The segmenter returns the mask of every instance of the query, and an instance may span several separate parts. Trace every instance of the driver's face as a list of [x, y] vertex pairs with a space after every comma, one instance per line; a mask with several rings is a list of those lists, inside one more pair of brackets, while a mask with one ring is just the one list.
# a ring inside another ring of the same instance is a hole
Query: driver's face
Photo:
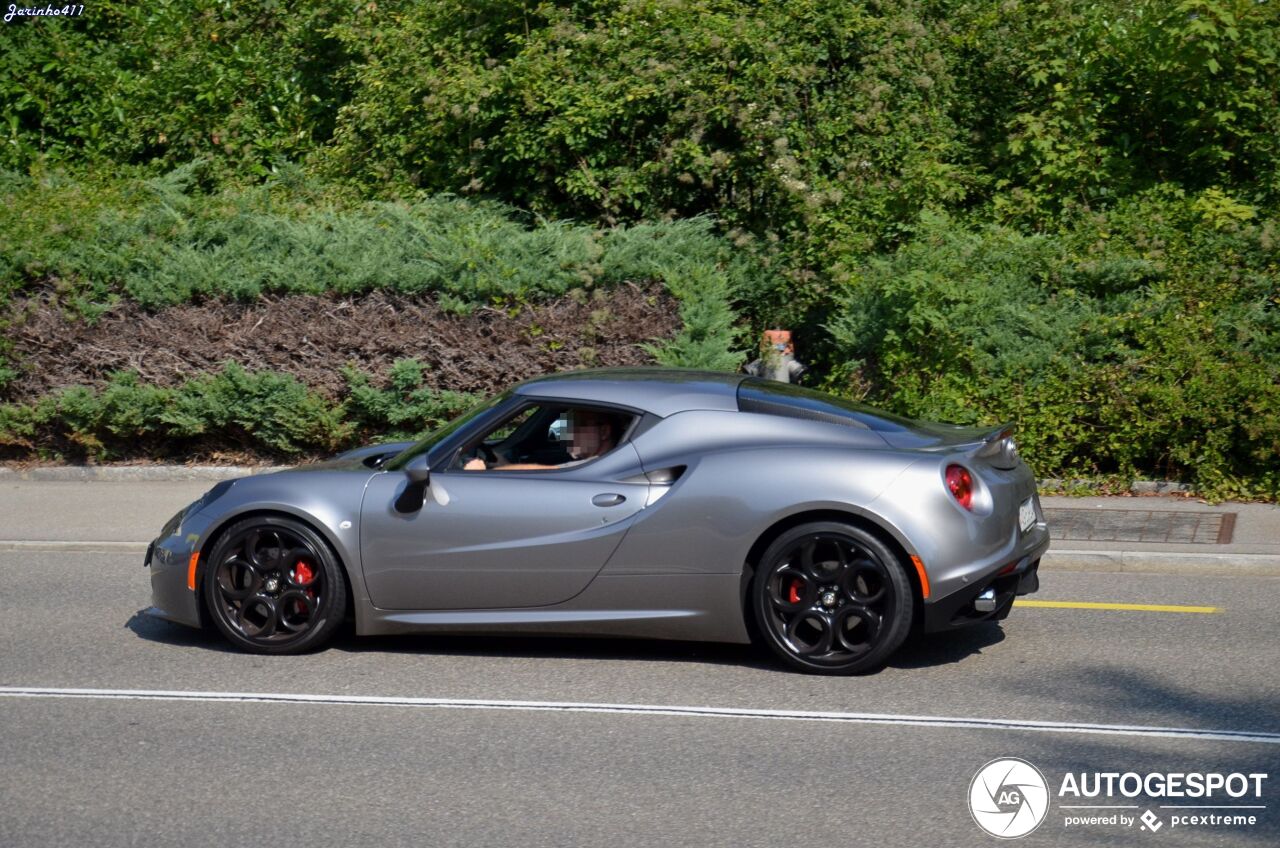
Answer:
[[577, 458], [591, 457], [602, 453], [610, 447], [610, 422], [605, 418], [597, 415], [580, 413], [573, 418], [571, 433], [573, 455]]

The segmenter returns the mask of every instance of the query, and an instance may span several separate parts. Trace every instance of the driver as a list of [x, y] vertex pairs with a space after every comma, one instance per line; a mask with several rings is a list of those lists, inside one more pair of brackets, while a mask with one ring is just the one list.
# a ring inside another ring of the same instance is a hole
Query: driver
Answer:
[[[592, 410], [574, 410], [571, 414], [570, 425], [567, 429], [570, 445], [568, 451], [569, 461], [555, 464], [521, 463], [505, 463], [501, 458], [491, 467], [498, 470], [543, 470], [568, 467], [585, 462], [609, 451], [618, 444], [615, 422], [612, 416]], [[491, 466], [478, 456], [464, 464], [464, 470], [471, 471], [489, 470]]]

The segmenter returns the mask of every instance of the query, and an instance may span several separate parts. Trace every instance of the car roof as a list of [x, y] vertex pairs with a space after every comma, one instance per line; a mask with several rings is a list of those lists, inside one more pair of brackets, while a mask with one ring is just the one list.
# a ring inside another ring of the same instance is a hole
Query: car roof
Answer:
[[742, 374], [687, 369], [635, 367], [625, 368], [595, 369], [562, 373], [533, 379], [520, 384], [513, 391], [518, 395], [614, 404], [642, 410], [664, 417], [686, 410], [724, 410], [737, 411], [737, 388], [744, 378]]

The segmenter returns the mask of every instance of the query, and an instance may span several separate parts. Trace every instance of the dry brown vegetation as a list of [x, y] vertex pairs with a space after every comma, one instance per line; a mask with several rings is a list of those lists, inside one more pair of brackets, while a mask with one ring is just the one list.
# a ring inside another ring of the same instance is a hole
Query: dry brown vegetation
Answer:
[[622, 285], [604, 291], [506, 310], [482, 307], [465, 316], [444, 312], [432, 299], [399, 297], [378, 292], [359, 297], [297, 295], [264, 297], [255, 303], [212, 301], [149, 312], [128, 301], [121, 302], [93, 323], [67, 317], [50, 293], [15, 301], [8, 330], [21, 375], [4, 388], [3, 401], [29, 401], [69, 385], [103, 386], [111, 372], [134, 371], [148, 384], [174, 388], [197, 375], [219, 370], [222, 364], [231, 361], [251, 371], [268, 370], [293, 375], [309, 387], [335, 399], [346, 386], [339, 369], [348, 363], [381, 379], [396, 359], [415, 358], [427, 366], [426, 383], [434, 389], [489, 393], [531, 376], [576, 368], [653, 364], [642, 344], [672, 337], [680, 327], [676, 301], [659, 286]]

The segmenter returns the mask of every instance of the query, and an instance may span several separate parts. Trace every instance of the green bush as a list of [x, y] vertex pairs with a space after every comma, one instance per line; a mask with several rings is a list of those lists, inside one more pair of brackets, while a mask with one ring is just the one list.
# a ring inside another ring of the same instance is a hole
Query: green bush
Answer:
[[953, 56], [959, 121], [973, 128], [977, 155], [994, 166], [996, 210], [1008, 219], [1043, 220], [1074, 204], [1105, 205], [1163, 182], [1198, 191], [1218, 184], [1260, 202], [1276, 204], [1280, 195], [1280, 7], [1251, 0], [1072, 0], [1050, 3], [998, 4], [962, 1], [953, 4], [952, 26], [963, 36]]
[[[680, 302], [684, 330], [657, 354], [662, 362], [693, 367], [733, 368], [739, 362], [731, 294], [760, 269], [715, 232], [708, 218], [602, 229], [577, 224], [531, 219], [499, 204], [434, 195], [398, 202], [341, 203], [304, 179], [301, 186], [272, 181], [261, 187], [205, 193], [197, 187], [203, 166], [196, 162], [151, 180], [129, 180], [86, 191], [101, 205], [85, 207], [74, 200], [76, 181], [11, 177], [1, 197], [0, 223], [16, 222], [10, 233], [0, 232], [0, 248], [12, 248], [7, 264], [0, 265], [0, 283], [9, 294], [43, 280], [55, 280], [69, 305], [90, 318], [123, 296], [153, 309], [212, 297], [250, 300], [262, 294], [364, 293], [375, 289], [413, 296], [433, 294], [444, 308], [464, 313], [482, 305], [506, 306], [563, 295], [574, 289], [605, 288], [625, 282], [662, 281]], [[63, 210], [83, 213], [64, 223]]]
[[374, 389], [369, 376], [350, 368], [345, 371], [349, 392], [336, 403], [306, 388], [290, 375], [247, 371], [231, 363], [218, 373], [199, 376], [174, 389], [143, 385], [134, 373], [116, 373], [105, 387], [97, 390], [82, 386], [70, 387], [29, 405], [0, 405], [0, 453], [16, 456], [95, 461], [162, 457], [182, 460], [237, 450], [276, 459], [323, 455], [368, 442], [416, 438], [422, 436], [474, 405], [480, 398], [462, 393], [433, 391], [422, 386], [422, 365], [406, 359], [391, 367], [389, 389]]
[[[178, 439], [204, 437], [216, 432], [219, 437], [279, 454], [295, 453], [308, 449], [333, 450], [347, 440], [351, 428], [342, 419], [341, 413], [290, 376], [266, 372], [248, 373], [238, 366], [229, 363], [220, 374], [199, 377], [185, 384], [170, 395], [170, 402], [161, 414], [144, 420], [156, 420], [165, 427], [167, 436]], [[103, 402], [109, 401], [114, 384], [100, 395]], [[138, 387], [133, 397], [138, 397], [145, 388]]]
[[24, 170], [40, 160], [170, 166], [198, 157], [212, 158], [223, 173], [262, 174], [279, 157], [297, 158], [331, 135], [333, 115], [350, 94], [340, 79], [349, 57], [329, 32], [331, 26], [352, 13], [352, 4], [330, 0], [294, 0], [288, 4], [233, 3], [222, 0], [168, 0], [147, 4], [98, 0], [79, 17], [18, 20], [3, 27], [5, 73], [0, 84], [0, 166]]
[[[663, 363], [733, 369], [746, 335], [777, 324], [794, 329], [820, 380], [907, 412], [954, 419], [1017, 417], [1041, 473], [1184, 476], [1216, 492], [1276, 492], [1277, 222], [1280, 211], [1280, 5], [1252, 0], [1084, 0], [995, 4], [981, 0], [598, 0], [569, 3], [305, 0], [289, 5], [172, 0], [141, 6], [103, 0], [78, 19], [29, 21], [4, 27], [0, 110], [0, 222], [0, 308], [21, 291], [53, 291], [70, 313], [89, 317], [122, 296], [156, 307], [203, 298], [378, 289], [435, 296], [448, 308], [505, 307], [573, 290], [660, 279], [679, 299], [683, 331], [652, 354]], [[110, 440], [151, 414], [133, 386], [114, 408], [97, 393], [67, 396], [64, 412], [7, 411], [10, 435], [66, 418], [65, 432]], [[367, 382], [348, 401], [351, 426], [407, 427], [438, 400], [413, 388], [372, 389]], [[10, 342], [0, 333], [0, 387], [12, 377]], [[279, 446], [305, 438], [263, 426]]]
[[641, 224], [610, 229], [604, 241], [604, 249], [599, 261], [605, 279], [660, 279], [680, 304], [681, 329], [674, 338], [660, 346], [647, 347], [661, 365], [734, 371], [742, 364], [743, 359], [733, 303], [736, 294], [761, 276], [764, 270], [749, 257], [713, 235], [714, 222], [706, 217], [659, 224]]
[[232, 448], [274, 456], [331, 451], [348, 442], [353, 430], [336, 408], [289, 376], [264, 372], [250, 373], [230, 363], [220, 373], [198, 377], [174, 390], [140, 384], [135, 373], [116, 374], [100, 391], [81, 386], [70, 387], [30, 405], [0, 405], [0, 446], [12, 454], [96, 460], [157, 455], [183, 457], [190, 449], [203, 454]]
[[973, 175], [965, 163], [964, 134], [947, 112], [952, 89], [947, 65], [945, 12], [935, 17], [926, 3], [805, 0], [760, 3], [743, 0], [626, 0], [606, 3], [551, 4], [439, 2], [380, 6], [333, 29], [348, 51], [362, 56], [350, 65], [353, 96], [339, 113], [333, 141], [315, 154], [324, 171], [381, 194], [387, 184], [493, 195], [542, 214], [606, 221], [652, 220], [714, 212], [727, 223], [765, 237], [797, 241], [795, 252], [809, 262], [833, 239], [870, 247], [931, 204], [957, 202], [969, 193]]
[[918, 237], [893, 254], [865, 263], [841, 297], [839, 315], [829, 325], [835, 352], [828, 384], [909, 415], [960, 422], [1015, 420], [1026, 455], [1039, 474], [1052, 476], [1117, 475], [1187, 479], [1209, 494], [1280, 495], [1280, 270], [1273, 259], [1278, 222], [1208, 227], [1215, 196], [1158, 192], [1121, 204], [1113, 213], [1082, 216], [1072, 229], [1059, 236], [1027, 236], [999, 226], [973, 231], [944, 218], [925, 218]]
[[360, 433], [378, 441], [393, 441], [417, 438], [437, 428], [483, 400], [477, 395], [448, 391], [437, 391], [423, 385], [425, 367], [415, 359], [404, 359], [394, 363], [390, 370], [388, 388], [380, 389], [372, 385], [369, 376], [349, 366], [342, 371], [350, 389], [346, 404], [348, 414]]

